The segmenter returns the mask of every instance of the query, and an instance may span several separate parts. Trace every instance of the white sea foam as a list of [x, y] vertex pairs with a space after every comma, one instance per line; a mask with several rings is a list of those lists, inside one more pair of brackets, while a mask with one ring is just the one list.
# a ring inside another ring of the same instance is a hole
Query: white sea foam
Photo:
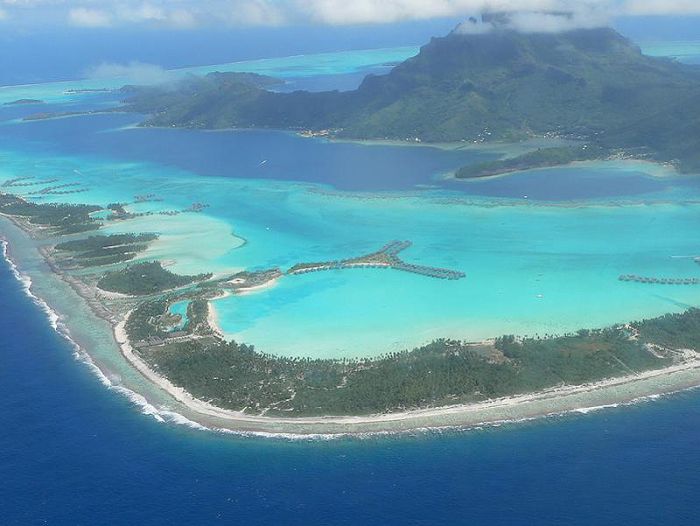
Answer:
[[[141, 409], [142, 414], [151, 416], [159, 422], [165, 422], [166, 420], [157, 408], [148, 402], [146, 398], [134, 391], [112, 381], [97, 365], [87, 352], [83, 350], [71, 336], [69, 329], [61, 320], [60, 315], [44, 301], [33, 293], [31, 277], [21, 272], [16, 264], [8, 254], [8, 242], [0, 238], [0, 254], [7, 263], [13, 275], [22, 286], [24, 292], [46, 315], [51, 327], [73, 347], [73, 355], [77, 360], [86, 365], [102, 384], [124, 396]], [[168, 421], [179, 423], [173, 418], [169, 418]]]
[[578, 413], [585, 414], [611, 408], [616, 408], [621, 405], [618, 403], [614, 403], [610, 404], [607, 404], [595, 406], [580, 408], [576, 409], [572, 411]]
[[162, 420], [174, 424], [181, 425], [195, 429], [205, 431], [211, 431], [212, 429], [189, 419], [182, 415], [164, 406], [158, 409], [159, 415], [164, 419]]
[[159, 422], [185, 426], [194, 429], [244, 437], [271, 438], [296, 441], [301, 440], [331, 440], [343, 438], [370, 439], [384, 436], [432, 434], [450, 432], [465, 432], [528, 422], [545, 418], [555, 418], [573, 414], [586, 415], [590, 413], [653, 401], [678, 393], [697, 389], [699, 387], [690, 387], [663, 394], [654, 394], [637, 397], [626, 402], [606, 404], [556, 411], [543, 415], [499, 420], [468, 425], [429, 426], [407, 430], [366, 432], [360, 433], [347, 432], [337, 433], [316, 433], [306, 434], [235, 430], [216, 427], [208, 427], [192, 420], [166, 406], [157, 407], [148, 401], [146, 397], [122, 385], [118, 377], [110, 379], [86, 351], [81, 348], [71, 337], [69, 329], [62, 321], [60, 315], [43, 300], [34, 294], [32, 290], [33, 283], [31, 277], [22, 273], [9, 255], [8, 242], [0, 237], [0, 253], [7, 263], [13, 275], [22, 286], [25, 293], [45, 314], [52, 328], [73, 347], [73, 354], [76, 359], [87, 366], [103, 385], [125, 397], [145, 414], [152, 417]]
[[61, 328], [59, 323], [60, 319], [57, 313], [43, 300], [35, 295], [31, 290], [32, 282], [31, 278], [27, 275], [20, 272], [17, 266], [8, 254], [8, 244], [6, 240], [0, 238], [1, 253], [3, 257], [7, 262], [13, 275], [22, 286], [24, 292], [32, 301], [44, 311], [53, 329], [59, 331]]

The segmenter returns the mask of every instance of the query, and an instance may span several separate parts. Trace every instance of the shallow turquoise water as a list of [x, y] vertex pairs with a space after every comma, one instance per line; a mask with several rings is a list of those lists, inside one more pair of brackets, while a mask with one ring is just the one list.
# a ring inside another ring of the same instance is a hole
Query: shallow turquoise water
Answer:
[[169, 306], [169, 312], [174, 315], [180, 315], [181, 321], [172, 329], [177, 330], [182, 330], [186, 328], [189, 322], [187, 315], [187, 309], [189, 304], [189, 300], [184, 300], [173, 303]]
[[644, 53], [651, 56], [667, 57], [671, 57], [683, 62], [695, 64], [700, 63], [700, 41], [656, 41], [644, 42], [641, 46]]
[[468, 432], [307, 442], [237, 437], [161, 423], [135, 409], [127, 399], [98, 382], [91, 371], [71, 357], [74, 349], [48, 326], [44, 312], [28, 299], [4, 262], [0, 260], [0, 298], [3, 366], [0, 370], [0, 395], [4, 402], [0, 420], [4, 428], [0, 436], [0, 493], [3, 497], [2, 524], [22, 526], [35, 524], [78, 525], [280, 524], [289, 525], [428, 525], [485, 524], [496, 526], [523, 524], [589, 526], [593, 524], [650, 526], [695, 524], [698, 512], [700, 396], [694, 391], [634, 406]]
[[[107, 231], [155, 231], [162, 235], [143, 258], [159, 258], [181, 273], [209, 271], [224, 274], [247, 268], [291, 267], [294, 263], [345, 258], [371, 252], [392, 239], [409, 239], [414, 245], [401, 255], [407, 262], [456, 269], [468, 274], [462, 281], [442, 281], [392, 270], [348, 270], [284, 277], [274, 288], [245, 296], [233, 296], [214, 302], [222, 329], [229, 335], [269, 352], [310, 356], [376, 355], [446, 336], [474, 340], [507, 333], [532, 334], [557, 333], [680, 310], [700, 303], [700, 290], [694, 286], [664, 287], [618, 282], [617, 276], [628, 273], [667, 277], [697, 276], [699, 268], [689, 257], [700, 254], [698, 190], [683, 185], [685, 179], [660, 191], [625, 197], [568, 202], [534, 201], [522, 198], [487, 198], [450, 190], [423, 192], [388, 191], [376, 193], [343, 192], [315, 183], [203, 176], [154, 163], [121, 163], [105, 159], [41, 157], [5, 152], [0, 173], [5, 178], [26, 173], [84, 183], [87, 193], [50, 197], [54, 201], [93, 202], [131, 201], [135, 192], [158, 194], [164, 202], [133, 205], [133, 210], [161, 210], [186, 207], [195, 200], [212, 205], [204, 214], [184, 214], [174, 217], [152, 216], [109, 225]], [[603, 183], [608, 176], [639, 178], [642, 167], [591, 166], [584, 169]], [[319, 143], [317, 148], [334, 148], [333, 144]]]
[[[265, 352], [301, 356], [374, 356], [446, 337], [476, 340], [505, 334], [552, 334], [683, 310], [700, 304], [700, 287], [649, 285], [619, 282], [620, 273], [674, 278], [698, 276], [700, 268], [691, 258], [700, 254], [700, 184], [695, 178], [678, 176], [644, 163], [592, 163], [574, 168], [534, 171], [510, 177], [461, 183], [443, 179], [442, 175], [464, 164], [493, 156], [493, 152], [401, 146], [358, 145], [303, 139], [271, 130], [212, 133], [181, 130], [133, 129], [138, 115], [114, 115], [25, 123], [10, 120], [22, 109], [0, 108], [0, 181], [24, 176], [80, 183], [83, 193], [64, 195], [36, 195], [37, 187], [10, 187], [10, 191], [43, 201], [96, 202], [132, 202], [135, 194], [154, 193], [164, 201], [129, 205], [135, 211], [184, 209], [195, 201], [210, 204], [204, 213], [146, 217], [108, 225], [107, 232], [156, 232], [161, 235], [142, 258], [162, 260], [172, 270], [183, 273], [214, 272], [222, 276], [243, 269], [288, 268], [298, 262], [340, 259], [372, 252], [393, 239], [411, 240], [413, 246], [400, 255], [409, 263], [449, 268], [467, 273], [465, 280], [443, 281], [392, 270], [345, 270], [284, 277], [274, 287], [244, 296], [230, 296], [214, 303], [222, 331]], [[250, 71], [303, 76], [343, 72], [395, 58], [396, 52], [381, 50], [375, 53], [333, 54], [315, 62], [309, 56], [249, 63]], [[56, 91], [56, 85], [15, 88], [14, 96], [26, 96], [38, 89]], [[90, 103], [96, 95], [70, 95], [74, 103]], [[61, 89], [82, 85], [63, 83]]]
[[[0, 331], [3, 335], [0, 392], [3, 402], [0, 441], [2, 524], [301, 524], [398, 524], [580, 525], [601, 524], [669, 525], [697, 523], [700, 401], [696, 390], [638, 405], [467, 432], [308, 442], [238, 438], [162, 423], [134, 409], [130, 401], [97, 381], [92, 370], [73, 359], [74, 349], [48, 325], [45, 312], [30, 301], [4, 262], [0, 262]], [[98, 150], [105, 133], [83, 131], [77, 120], [64, 121], [49, 134], [40, 134], [41, 125], [19, 141], [17, 128], [0, 136], [0, 180], [20, 175], [54, 175], [67, 182], [79, 178], [89, 183], [90, 192], [69, 197], [75, 201], [124, 199], [151, 189], [168, 196], [162, 207], [185, 206], [203, 193], [218, 203], [203, 216], [179, 217], [139, 226], [169, 233], [157, 250], [178, 259], [177, 266], [223, 264], [256, 264], [264, 256], [285, 264], [310, 250], [340, 252], [373, 247], [373, 240], [346, 241], [334, 238], [337, 224], [326, 233], [328, 206], [315, 212], [301, 205], [318, 206], [317, 186], [254, 180], [252, 169], [242, 161], [229, 172], [204, 163], [186, 168], [165, 154], [172, 146], [160, 136], [149, 145], [159, 148], [158, 156], [144, 158], [144, 152], [129, 142]], [[502, 181], [515, 197], [495, 199], [450, 193], [421, 201], [398, 192], [370, 193], [374, 207], [366, 216], [353, 216], [355, 193], [332, 194], [331, 219], [342, 218], [352, 225], [369, 220], [387, 203], [397, 215], [404, 206], [408, 228], [414, 228], [414, 217], [440, 205], [453, 213], [435, 219], [443, 226], [455, 218], [470, 218], [473, 230], [500, 225], [483, 250], [500, 251], [502, 272], [492, 269], [498, 281], [528, 268], [508, 263], [531, 254], [547, 259], [546, 247], [574, 251], [561, 267], [577, 263], [583, 268], [587, 256], [620, 252], [620, 267], [641, 271], [663, 262], [679, 274], [699, 270], [688, 261], [666, 258], [673, 250], [697, 247], [697, 213], [693, 188], [678, 181], [644, 178], [619, 168], [598, 167], [574, 174], [607, 183], [613, 174], [627, 191], [608, 198], [566, 185], [573, 195], [587, 194], [586, 209], [548, 209], [555, 202], [532, 204], [533, 215], [550, 224], [542, 233], [513, 222], [531, 220], [515, 182]], [[84, 323], [87, 307], [52, 279], [34, 281], [34, 292], [60, 308], [63, 320], [76, 330], [72, 335], [109, 371], [122, 371], [123, 379], [109, 375], [113, 383], [149, 388], [139, 373], [122, 364], [107, 327], [93, 328]], [[648, 308], [663, 309], [681, 290], [638, 287]], [[268, 293], [236, 299], [260, 304], [293, 287], [315, 286], [303, 281], [284, 281]], [[365, 279], [361, 270], [360, 274], [318, 275], [323, 280]], [[25, 239], [10, 237], [13, 252], [32, 251]], [[73, 135], [71, 142], [84, 142], [84, 152], [68, 148], [60, 135]], [[561, 247], [547, 236], [559, 236], [565, 231], [574, 237]], [[234, 323], [246, 323], [253, 310], [240, 308]], [[582, 306], [576, 316], [584, 322], [586, 309], [606, 307], [605, 302]], [[542, 191], [553, 179], [526, 179]], [[602, 299], [617, 298], [622, 289], [606, 281], [612, 288]], [[171, 403], [163, 393], [152, 401], [161, 408]], [[578, 296], [558, 303], [575, 310]], [[417, 258], [422, 249], [416, 244], [405, 256]], [[521, 204], [519, 214], [507, 215], [510, 204]], [[243, 247], [232, 233], [251, 236]], [[304, 173], [286, 163], [279, 172]], [[507, 311], [510, 289], [500, 304]], [[35, 276], [40, 267], [22, 268]], [[573, 272], [572, 280], [592, 275]], [[479, 303], [479, 298], [466, 297], [463, 302]], [[604, 209], [595, 203], [613, 199]], [[587, 217], [578, 229], [575, 217]], [[485, 240], [477, 236], [471, 251]], [[426, 315], [439, 306], [427, 304]], [[607, 244], [624, 240], [622, 248]], [[572, 170], [549, 175], [573, 175]], [[248, 176], [251, 181], [226, 179]], [[622, 217], [623, 229], [614, 234]]]

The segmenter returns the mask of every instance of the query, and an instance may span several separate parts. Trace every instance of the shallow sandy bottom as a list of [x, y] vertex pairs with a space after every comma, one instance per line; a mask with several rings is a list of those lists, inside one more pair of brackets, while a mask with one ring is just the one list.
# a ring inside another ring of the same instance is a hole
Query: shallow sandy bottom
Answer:
[[[387, 269], [354, 269], [282, 277], [276, 287], [222, 299], [215, 304], [221, 330], [228, 336], [255, 345], [260, 351], [291, 356], [332, 357], [375, 356], [424, 344], [436, 338], [447, 337], [475, 341], [507, 334], [533, 335], [556, 334], [681, 311], [700, 304], [700, 287], [649, 285], [617, 281], [621, 274], [675, 278], [697, 277], [700, 269], [691, 257], [700, 254], [700, 191], [652, 164], [631, 162], [595, 163], [572, 169], [560, 169], [561, 177], [578, 177], [582, 172], [604, 184], [608, 176], [639, 178], [643, 170], [653, 173], [644, 177], [664, 184], [665, 191], [645, 196], [571, 202], [535, 202], [521, 198], [483, 198], [450, 191], [357, 193], [336, 191], [318, 184], [205, 176], [150, 163], [123, 163], [101, 158], [30, 156], [23, 152], [5, 152], [1, 178], [9, 179], [32, 169], [37, 177], [81, 182], [89, 191], [75, 195], [45, 196], [42, 200], [101, 203], [134, 201], [134, 194], [154, 194], [163, 200], [127, 206], [131, 211], [155, 214], [108, 225], [104, 232], [156, 232], [161, 236], [140, 259], [164, 261], [172, 271], [187, 274], [210, 272], [222, 277], [244, 269], [255, 270], [279, 267], [284, 271], [296, 263], [343, 259], [372, 252], [395, 238], [410, 240], [414, 244], [400, 255], [406, 262], [464, 271], [465, 278], [450, 282]], [[157, 212], [186, 209], [195, 201], [211, 205], [203, 212], [164, 216]], [[280, 134], [260, 135], [262, 149], [266, 140], [277, 141]], [[318, 142], [319, 151], [337, 145]], [[28, 195], [29, 189], [8, 188]]]
[[[0, 181], [28, 175], [79, 184], [80, 194], [33, 196], [46, 202], [128, 203], [129, 210], [156, 214], [107, 226], [106, 232], [154, 231], [161, 236], [141, 258], [158, 259], [180, 273], [214, 272], [219, 277], [244, 269], [290, 268], [294, 263], [332, 260], [366, 254], [397, 238], [414, 242], [402, 256], [409, 263], [455, 269], [466, 273], [466, 279], [446, 282], [391, 270], [352, 270], [283, 277], [276, 286], [216, 300], [215, 320], [225, 334], [265, 352], [294, 356], [327, 357], [373, 356], [422, 344], [440, 336], [478, 341], [506, 333], [527, 335], [560, 333], [674, 312], [700, 305], [700, 287], [648, 285], [619, 282], [619, 274], [677, 278], [696, 277], [700, 270], [692, 258], [700, 254], [700, 186], [661, 167], [634, 161], [595, 163], [499, 178], [496, 196], [494, 182], [465, 183], [458, 189], [441, 186], [445, 174], [480, 152], [463, 149], [339, 143], [263, 131], [207, 133], [188, 131], [135, 129], [125, 116], [105, 116], [30, 123], [4, 123], [0, 131]], [[159, 419], [194, 419], [211, 427], [260, 432], [315, 433], [369, 432], [439, 426], [470, 426], [622, 402], [697, 384], [695, 364], [677, 372], [587, 389], [388, 417], [288, 422], [227, 414], [204, 407], [156, 379], [143, 376], [116, 349], [111, 324], [97, 318], [69, 286], [50, 273], [30, 241], [3, 221], [1, 233], [8, 238], [10, 254], [24, 275], [31, 278], [33, 293], [60, 315], [53, 322], [88, 354], [106, 384], [122, 390]], [[582, 180], [596, 191], [615, 181], [616, 194], [565, 201], [531, 199], [534, 194], [548, 190], [545, 180], [565, 185]], [[46, 97], [56, 102], [83, 100], [84, 95], [66, 94], [65, 89], [95, 86], [84, 82], [0, 89], [0, 97]], [[333, 185], [354, 176], [363, 184], [399, 180], [409, 175], [416, 184], [390, 190], [340, 191]], [[324, 62], [331, 72], [352, 72], [358, 64], [341, 54], [333, 54]], [[163, 216], [156, 213], [184, 210], [196, 201], [210, 205], [205, 212]], [[289, 61], [248, 64], [252, 71], [280, 68]], [[155, 194], [160, 201], [133, 204], [135, 194]], [[299, 58], [308, 75], [319, 74], [309, 59]], [[28, 196], [31, 188], [7, 188]]]
[[379, 434], [451, 428], [467, 428], [521, 421], [574, 411], [583, 413], [621, 404], [632, 403], [700, 385], [700, 361], [694, 359], [668, 369], [576, 387], [562, 387], [535, 394], [516, 396], [480, 403], [383, 415], [287, 419], [250, 416], [217, 408], [195, 399], [148, 369], [132, 352], [125, 338], [122, 321], [112, 325], [97, 317], [81, 297], [55, 274], [49, 272], [35, 246], [23, 233], [5, 219], [0, 218], [0, 225], [7, 244], [7, 257], [13, 266], [16, 276], [27, 286], [27, 292], [45, 309], [54, 329], [76, 344], [76, 357], [88, 363], [105, 385], [126, 395], [146, 413], [159, 420], [224, 432], [293, 438], [329, 438], [353, 434]]

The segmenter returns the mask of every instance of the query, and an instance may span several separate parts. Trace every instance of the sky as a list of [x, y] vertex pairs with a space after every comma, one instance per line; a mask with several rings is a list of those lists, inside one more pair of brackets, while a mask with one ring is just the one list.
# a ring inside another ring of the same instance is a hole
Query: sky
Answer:
[[48, 27], [111, 28], [115, 27], [189, 29], [215, 26], [220, 27], [305, 25], [313, 24], [334, 26], [366, 24], [385, 24], [405, 21], [468, 16], [486, 10], [561, 10], [574, 11], [580, 20], [603, 20], [621, 16], [656, 15], [700, 15], [700, 0], [0, 0], [0, 26], [27, 27], [43, 26]]

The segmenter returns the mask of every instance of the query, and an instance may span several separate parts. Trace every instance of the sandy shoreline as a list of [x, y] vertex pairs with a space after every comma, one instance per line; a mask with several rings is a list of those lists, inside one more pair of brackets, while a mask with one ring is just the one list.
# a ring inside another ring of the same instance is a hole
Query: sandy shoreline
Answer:
[[[140, 358], [134, 353], [124, 329], [125, 319], [114, 326], [115, 341], [119, 344], [123, 356], [140, 372], [156, 385], [191, 410], [205, 417], [204, 424], [211, 424], [210, 418], [214, 418], [218, 427], [235, 431], [268, 433], [317, 434], [325, 435], [363, 433], [382, 433], [446, 427], [471, 427], [499, 423], [505, 420], [518, 421], [574, 411], [585, 412], [601, 405], [580, 405], [579, 397], [586, 394], [611, 392], [617, 389], [644, 385], [659, 379], [668, 380], [682, 373], [694, 373], [696, 383], [700, 381], [700, 357], [693, 353], [684, 362], [666, 368], [575, 386], [564, 386], [537, 392], [489, 400], [481, 402], [364, 416], [337, 416], [284, 418], [249, 415], [241, 412], [223, 409], [195, 398], [186, 391], [155, 372]], [[604, 405], [615, 405], [632, 401], [647, 396], [653, 396], [685, 389], [698, 384], [681, 383], [671, 389], [652, 389], [646, 394], [636, 394], [633, 389], [627, 390], [632, 396], [621, 396], [613, 398]], [[557, 401], [551, 410], [538, 407], [542, 402]], [[503, 411], [515, 413], [511, 419], [504, 419], [497, 415]]]
[[275, 287], [278, 283], [279, 277], [258, 285], [238, 288], [233, 292], [229, 290], [225, 290], [218, 296], [210, 300], [207, 317], [207, 321], [210, 327], [219, 338], [225, 338], [225, 334], [220, 325], [218, 314], [214, 305], [215, 302], [233, 295], [238, 295], [242, 296], [256, 293]]
[[[223, 338], [224, 336], [220, 326], [218, 316], [216, 311], [210, 301], [208, 310], [207, 315], [207, 322], [209, 326], [214, 332], [218, 337]], [[229, 295], [227, 294], [215, 299], [220, 299]], [[116, 326], [115, 329], [116, 332]]]
[[[127, 314], [115, 314], [104, 305], [96, 289], [61, 271], [54, 265], [46, 248], [35, 247], [39, 255], [47, 264], [56, 278], [64, 281], [87, 304], [94, 315], [110, 323], [117, 348], [129, 365], [151, 384], [172, 399], [174, 405], [160, 406], [163, 411], [174, 412], [210, 429], [230, 431], [237, 433], [282, 436], [328, 437], [355, 434], [381, 434], [443, 428], [467, 428], [499, 423], [526, 420], [575, 411], [586, 412], [593, 408], [622, 404], [648, 397], [675, 392], [700, 385], [700, 355], [689, 350], [683, 362], [665, 368], [578, 386], [562, 386], [535, 393], [524, 394], [474, 403], [412, 410], [401, 412], [360, 416], [299, 417], [287, 418], [250, 415], [216, 407], [202, 400], [197, 399], [150, 368], [133, 350], [124, 329]], [[212, 327], [216, 327], [215, 309], [210, 309], [209, 316]], [[13, 221], [26, 235], [30, 234], [21, 223]], [[149, 393], [138, 393], [147, 398]], [[91, 349], [82, 349], [89, 355]]]
[[272, 288], [273, 288], [277, 285], [280, 278], [276, 278], [257, 285], [237, 288], [235, 293], [240, 296], [251, 294]]
[[548, 166], [535, 166], [531, 168], [508, 170], [488, 175], [461, 178], [456, 176], [456, 172], [451, 172], [443, 175], [441, 179], [459, 183], [465, 183], [494, 180], [535, 172], [556, 170], [570, 168], [590, 168], [602, 165], [609, 167], [618, 167], [629, 170], [637, 169], [648, 176], [659, 179], [683, 176], [671, 163], [663, 163], [640, 158], [613, 158], [615, 157], [580, 161], [572, 161], [567, 163]]

